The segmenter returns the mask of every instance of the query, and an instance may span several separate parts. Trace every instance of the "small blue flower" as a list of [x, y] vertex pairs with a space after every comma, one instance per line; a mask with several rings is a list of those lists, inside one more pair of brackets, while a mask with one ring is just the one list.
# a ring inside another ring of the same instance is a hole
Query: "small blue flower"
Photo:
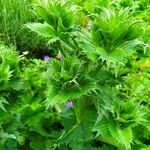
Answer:
[[44, 61], [48, 62], [50, 59], [51, 58], [47, 55], [44, 56]]
[[70, 102], [67, 102], [66, 107], [68, 108], [72, 108], [73, 106], [73, 105], [72, 101], [68, 101]]

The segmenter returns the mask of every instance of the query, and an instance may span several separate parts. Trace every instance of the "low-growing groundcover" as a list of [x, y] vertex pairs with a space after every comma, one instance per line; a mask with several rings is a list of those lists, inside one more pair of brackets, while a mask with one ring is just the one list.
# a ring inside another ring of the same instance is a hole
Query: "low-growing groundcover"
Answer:
[[[30, 34], [35, 34], [46, 41], [49, 49], [60, 55], [55, 58], [50, 58], [49, 55], [39, 57], [44, 59], [33, 58], [27, 57], [27, 52], [20, 52], [14, 46], [0, 44], [0, 150], [150, 150], [150, 111], [149, 107], [150, 97], [150, 46], [149, 3], [139, 0], [135, 1], [125, 0], [114, 1], [92, 0], [89, 6], [89, 1], [75, 1], [51, 0], [51, 1], [34, 6], [34, 10], [38, 21], [22, 25], [33, 33]], [[81, 16], [82, 20], [77, 17]]]

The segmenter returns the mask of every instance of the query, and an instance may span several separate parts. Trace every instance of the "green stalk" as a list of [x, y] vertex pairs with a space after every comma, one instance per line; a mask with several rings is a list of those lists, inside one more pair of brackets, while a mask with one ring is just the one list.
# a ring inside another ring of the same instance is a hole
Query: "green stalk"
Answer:
[[64, 58], [65, 56], [66, 58], [66, 54], [64, 48], [61, 44], [61, 41], [59, 41], [58, 47], [58, 51], [59, 49], [60, 51]]
[[77, 100], [75, 104], [74, 102], [74, 108], [77, 122], [77, 124], [80, 124], [82, 121], [82, 112], [81, 114], [82, 109], [82, 105], [81, 100]]
[[57, 104], [54, 105], [54, 106], [57, 112], [60, 113], [61, 113], [61, 109], [59, 105]]

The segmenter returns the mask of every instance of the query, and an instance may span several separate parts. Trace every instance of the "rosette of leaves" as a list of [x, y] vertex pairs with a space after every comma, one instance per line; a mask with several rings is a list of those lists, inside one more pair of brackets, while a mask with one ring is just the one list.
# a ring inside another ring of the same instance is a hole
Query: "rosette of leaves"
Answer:
[[74, 37], [70, 34], [74, 31], [74, 19], [75, 17], [74, 12], [72, 8], [68, 3], [66, 0], [66, 2], [62, 1], [54, 0], [53, 1], [49, 1], [48, 0], [47, 5], [42, 5], [35, 7], [35, 11], [38, 17], [43, 23], [30, 23], [26, 24], [26, 27], [37, 33], [38, 35], [48, 39], [48, 43], [52, 48], [55, 47], [55, 49], [62, 51], [63, 55], [64, 54], [62, 46], [59, 45], [68, 45], [70, 38]]
[[135, 127], [137, 127], [142, 124], [144, 124], [148, 121], [145, 119], [145, 112], [142, 105], [139, 104], [132, 100], [128, 101], [129, 100], [122, 100], [114, 93], [110, 92], [110, 88], [104, 88], [99, 94], [99, 99], [97, 105], [98, 110], [99, 114], [93, 130], [97, 132], [97, 138], [101, 141], [117, 147], [119, 148], [129, 150], [127, 149], [132, 149], [132, 147], [135, 143], [134, 142], [136, 138], [133, 131]]
[[122, 9], [118, 11], [111, 10], [106, 8], [104, 8], [100, 14], [97, 14], [97, 16], [94, 21], [92, 27], [92, 39], [96, 46], [96, 50], [93, 52], [99, 55], [99, 59], [103, 60], [101, 61], [106, 61], [107, 65], [115, 67], [124, 66], [126, 62], [126, 59], [130, 57], [132, 54], [136, 53], [136, 47], [143, 44], [143, 43], [140, 39], [141, 34], [142, 36], [143, 31], [142, 31], [140, 22], [134, 19], [132, 15], [133, 14], [130, 14], [128, 9]]
[[56, 60], [54, 60], [51, 62], [47, 72], [47, 78], [49, 83], [48, 86], [48, 90], [46, 104], [47, 108], [51, 105], [64, 103], [70, 99], [75, 100], [73, 99], [78, 99], [85, 95], [89, 94], [91, 91], [96, 89], [96, 85], [95, 81], [91, 81], [93, 80], [88, 76], [88, 73], [85, 65], [84, 62], [83, 62], [76, 57], [74, 56], [75, 57], [71, 57], [63, 58], [63, 60], [61, 62]]

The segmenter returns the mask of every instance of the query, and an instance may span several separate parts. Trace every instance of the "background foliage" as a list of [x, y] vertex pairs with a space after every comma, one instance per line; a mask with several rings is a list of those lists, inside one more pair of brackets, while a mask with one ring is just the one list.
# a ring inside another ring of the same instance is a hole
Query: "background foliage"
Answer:
[[148, 0], [89, 0], [50, 0], [20, 0], [0, 0], [0, 17], [1, 21], [0, 32], [0, 115], [0, 150], [87, 150], [146, 150], [150, 149], [150, 111], [149, 107], [150, 93], [150, 17], [150, 4]]

